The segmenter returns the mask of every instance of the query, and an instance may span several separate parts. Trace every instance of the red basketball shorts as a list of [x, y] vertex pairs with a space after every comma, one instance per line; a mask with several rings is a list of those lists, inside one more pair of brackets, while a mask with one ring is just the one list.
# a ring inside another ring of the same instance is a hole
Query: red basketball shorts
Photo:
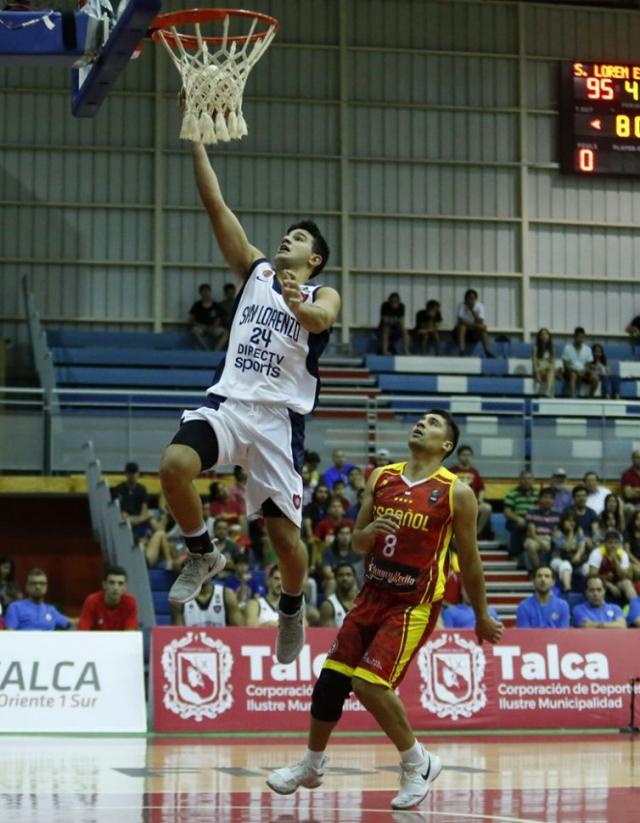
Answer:
[[397, 595], [380, 588], [365, 586], [347, 615], [331, 648], [324, 666], [349, 676], [356, 676], [373, 683], [393, 688], [400, 683], [412, 659], [431, 634], [436, 625], [442, 601], [414, 605], [398, 599]]

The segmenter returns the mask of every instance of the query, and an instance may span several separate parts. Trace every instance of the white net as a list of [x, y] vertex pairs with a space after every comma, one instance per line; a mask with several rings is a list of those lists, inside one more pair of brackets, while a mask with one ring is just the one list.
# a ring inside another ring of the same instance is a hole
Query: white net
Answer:
[[[250, 71], [267, 49], [276, 33], [276, 25], [270, 25], [266, 32], [255, 34], [259, 18], [252, 19], [248, 34], [236, 39], [229, 34], [230, 15], [226, 15], [221, 21], [223, 30], [219, 42], [211, 47], [202, 35], [200, 23], [193, 23], [195, 36], [184, 37], [173, 27], [166, 30], [158, 29], [156, 34], [167, 50], [182, 77], [184, 106], [184, 113], [180, 135], [182, 139], [208, 144], [242, 138], [249, 132], [242, 111], [242, 99], [245, 85]], [[193, 44], [195, 48], [188, 52], [182, 40], [189, 46]]]

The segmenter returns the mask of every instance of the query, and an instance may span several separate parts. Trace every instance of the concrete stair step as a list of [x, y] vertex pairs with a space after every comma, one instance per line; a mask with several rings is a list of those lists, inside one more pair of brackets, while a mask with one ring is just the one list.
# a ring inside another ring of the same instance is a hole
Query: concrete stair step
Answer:
[[346, 378], [344, 379], [350, 378], [358, 380], [372, 378], [374, 381], [376, 378], [372, 376], [368, 369], [338, 368], [325, 368], [321, 367], [319, 371], [321, 379]]
[[512, 561], [507, 559], [503, 560], [491, 560], [487, 561], [483, 559], [482, 565], [485, 572], [490, 571], [496, 571], [500, 570], [507, 571], [517, 571], [516, 564]]
[[500, 549], [502, 545], [500, 541], [494, 540], [485, 540], [483, 539], [478, 541], [478, 547], [482, 555], [487, 551], [495, 550]]
[[526, 572], [515, 570], [508, 571], [500, 570], [485, 570], [485, 578], [487, 586], [504, 583], [505, 584], [516, 584], [526, 586], [531, 589], [530, 582]]
[[510, 592], [525, 592], [528, 594], [532, 594], [532, 587], [531, 583], [528, 579], [512, 581], [505, 581], [493, 579], [487, 580], [487, 589], [497, 593]]
[[320, 360], [320, 365], [321, 369], [326, 368], [356, 368], [364, 366], [364, 359], [361, 357], [354, 357], [335, 355], [328, 355], [322, 357]]
[[494, 593], [487, 593], [488, 604], [496, 608], [504, 606], [510, 606], [517, 607], [520, 602], [526, 597], [528, 593], [511, 592], [502, 594]]

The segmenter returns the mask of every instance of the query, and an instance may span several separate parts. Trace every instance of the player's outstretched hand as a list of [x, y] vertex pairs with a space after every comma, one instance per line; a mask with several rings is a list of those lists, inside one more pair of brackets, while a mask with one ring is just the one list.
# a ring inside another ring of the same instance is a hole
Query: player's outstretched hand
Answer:
[[501, 640], [504, 630], [504, 626], [496, 621], [488, 615], [484, 618], [478, 618], [476, 622], [476, 635], [480, 645], [484, 641], [494, 644]]
[[301, 304], [301, 298], [300, 285], [293, 274], [290, 270], [283, 270], [282, 274], [283, 280], [283, 297], [288, 307], [295, 311]]

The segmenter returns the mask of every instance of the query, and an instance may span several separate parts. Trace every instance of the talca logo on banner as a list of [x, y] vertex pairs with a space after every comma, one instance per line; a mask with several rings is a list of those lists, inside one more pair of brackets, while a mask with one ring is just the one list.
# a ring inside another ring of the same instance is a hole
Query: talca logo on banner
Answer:
[[184, 720], [192, 718], [199, 722], [206, 718], [212, 720], [233, 706], [233, 689], [230, 682], [234, 659], [230, 648], [220, 640], [212, 638], [204, 631], [189, 631], [184, 637], [174, 640], [165, 647], [162, 656], [162, 668], [165, 681], [164, 706]]
[[443, 633], [438, 639], [428, 641], [418, 654], [418, 665], [422, 680], [420, 688], [420, 700], [422, 707], [441, 718], [450, 718], [455, 720], [461, 717], [468, 718], [480, 711], [487, 703], [486, 688], [483, 682], [486, 664], [485, 653], [472, 639], [465, 639], [459, 635]]

